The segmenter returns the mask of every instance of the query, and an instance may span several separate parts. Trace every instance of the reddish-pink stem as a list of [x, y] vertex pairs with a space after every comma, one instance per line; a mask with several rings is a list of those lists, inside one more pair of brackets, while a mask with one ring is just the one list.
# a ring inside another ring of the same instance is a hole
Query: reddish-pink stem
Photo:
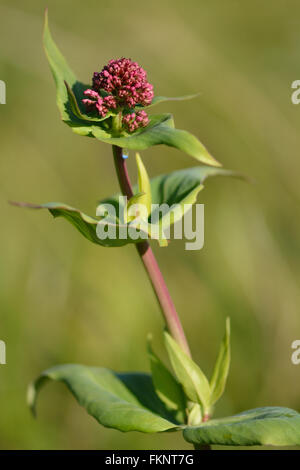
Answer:
[[[147, 240], [136, 244], [136, 247], [143, 263], [155, 293], [161, 309], [169, 332], [186, 353], [190, 356], [190, 351], [180, 320], [161, 272], [152, 250]], [[126, 161], [123, 157], [122, 148], [113, 145], [113, 151], [115, 166], [120, 186], [122, 193], [128, 197], [128, 199], [132, 197], [133, 193], [132, 187], [126, 165]]]

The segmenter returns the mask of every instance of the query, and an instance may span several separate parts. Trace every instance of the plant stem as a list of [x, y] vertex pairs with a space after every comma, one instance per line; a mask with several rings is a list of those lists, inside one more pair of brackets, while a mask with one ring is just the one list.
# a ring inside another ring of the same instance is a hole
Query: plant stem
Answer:
[[[149, 243], [147, 241], [143, 241], [136, 244], [136, 248], [144, 265], [146, 271], [150, 280], [158, 301], [166, 323], [166, 325], [170, 333], [186, 353], [191, 356], [189, 347], [178, 315], [162, 274]], [[121, 148], [117, 146], [113, 146], [113, 151], [115, 166], [121, 190], [123, 194], [129, 199], [133, 196], [133, 191], [126, 165], [126, 161], [123, 157], [123, 153]]]
[[112, 117], [112, 131], [115, 136], [119, 135], [121, 127], [121, 117], [120, 113], [115, 116]]
[[[144, 265], [146, 271], [153, 288], [158, 301], [168, 329], [171, 334], [188, 356], [192, 357], [190, 351], [179, 317], [157, 262], [149, 243], [144, 241], [136, 244], [136, 248]], [[121, 148], [117, 146], [113, 146], [114, 161], [120, 187], [123, 194], [129, 199], [134, 195], [127, 168], [126, 161], [123, 157], [123, 153]], [[211, 450], [210, 445], [194, 445], [195, 450]]]

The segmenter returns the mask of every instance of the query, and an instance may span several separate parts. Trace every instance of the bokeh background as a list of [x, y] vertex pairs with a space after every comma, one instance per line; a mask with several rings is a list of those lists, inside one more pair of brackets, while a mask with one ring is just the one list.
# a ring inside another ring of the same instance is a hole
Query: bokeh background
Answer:
[[[146, 333], [152, 332], [157, 350], [164, 356], [161, 331], [163, 324], [157, 304], [134, 248], [106, 249], [91, 244], [62, 219], [54, 221], [48, 213], [16, 208], [8, 205], [8, 200], [38, 202], [63, 201], [94, 215], [96, 201], [118, 190], [110, 148], [94, 140], [77, 136], [61, 123], [55, 103], [55, 88], [42, 48], [41, 39], [44, 7], [49, 6], [49, 21], [54, 38], [79, 77], [85, 82], [111, 58], [126, 56], [133, 58], [146, 68], [157, 94], [173, 96], [201, 91], [201, 96], [195, 101], [161, 104], [155, 111], [174, 113], [176, 125], [195, 133], [225, 167], [241, 171], [257, 180], [254, 185], [222, 178], [208, 181], [198, 200], [205, 204], [205, 247], [199, 252], [185, 251], [183, 242], [175, 241], [166, 249], [154, 248], [186, 330], [194, 357], [206, 372], [210, 374], [224, 329], [225, 317], [229, 315], [232, 321], [232, 364], [227, 390], [216, 409], [217, 417], [257, 406], [280, 405], [300, 409], [300, 367], [291, 364], [291, 341], [300, 338], [299, 284], [300, 264], [299, 179], [300, 107], [291, 103], [291, 82], [300, 78], [300, 6], [298, 1], [286, 0], [241, 2], [237, 0], [186, 1], [174, 0], [130, 1], [68, 0], [28, 1], [0, 0], [0, 78], [7, 83], [7, 105], [0, 105], [0, 204], [1, 218], [0, 241], [0, 338], [7, 343], [7, 365], [0, 365], [0, 449], [189, 449], [179, 434], [163, 435], [124, 434], [103, 428], [81, 408], [62, 384], [49, 384], [40, 396], [38, 420], [32, 418], [25, 404], [26, 386], [43, 369], [59, 363], [73, 362], [103, 366], [117, 370], [149, 370], [145, 347]], [[196, 165], [193, 159], [176, 150], [160, 146], [143, 152], [143, 158], [151, 175]], [[134, 178], [135, 166], [132, 157], [128, 164]]]

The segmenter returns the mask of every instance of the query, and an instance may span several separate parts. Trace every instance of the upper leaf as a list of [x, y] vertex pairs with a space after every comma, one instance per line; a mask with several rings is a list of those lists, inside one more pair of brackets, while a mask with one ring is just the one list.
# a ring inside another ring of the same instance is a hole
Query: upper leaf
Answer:
[[229, 371], [230, 363], [230, 320], [228, 317], [226, 320], [226, 329], [224, 337], [222, 341], [217, 359], [215, 365], [210, 383], [211, 393], [211, 405], [217, 402], [222, 395], [224, 391]]
[[247, 446], [262, 445], [285, 446], [291, 446], [300, 445], [300, 414], [293, 410], [287, 408], [273, 407], [264, 407], [246, 411], [230, 417], [212, 420], [197, 426], [191, 427], [187, 426], [183, 431], [183, 435], [186, 440], [191, 443], [201, 445], [213, 445]]
[[[84, 96], [83, 91], [88, 88], [88, 86], [78, 81], [75, 75], [67, 63], [64, 57], [54, 42], [48, 26], [48, 15], [46, 10], [45, 19], [43, 41], [45, 51], [56, 86], [56, 98], [57, 104], [62, 120], [70, 126], [75, 128], [77, 127], [83, 131], [84, 128], [88, 135], [90, 125], [95, 124], [95, 121], [101, 121], [101, 118], [91, 118], [84, 115], [84, 107], [81, 101]], [[89, 123], [84, 122], [88, 119]]]
[[106, 427], [113, 428], [124, 432], [131, 431], [138, 431], [148, 433], [160, 432], [175, 429], [178, 425], [169, 420], [169, 414], [156, 395], [152, 386], [151, 375], [140, 373], [134, 373], [118, 374], [107, 369], [73, 364], [67, 364], [54, 367], [45, 371], [30, 387], [28, 391], [28, 400], [30, 408], [35, 411], [37, 396], [39, 390], [49, 379], [65, 383], [80, 405], [101, 424]]
[[[242, 179], [246, 179], [245, 176], [234, 171], [221, 168], [214, 168], [214, 167], [202, 165], [175, 171], [169, 173], [156, 176], [150, 180], [152, 201], [153, 204], [161, 204], [165, 203], [171, 206], [174, 204], [179, 204], [196, 189], [203, 186], [203, 184], [208, 178], [218, 176], [227, 176]], [[100, 202], [102, 203], [109, 202], [116, 206], [120, 194], [116, 194]], [[134, 193], [139, 192], [138, 184], [134, 186]]]
[[[177, 205], [182, 209], [184, 205], [196, 203], [197, 194], [203, 188], [203, 184], [206, 179], [213, 176], [228, 176], [242, 178], [245, 177], [233, 171], [207, 166], [198, 166], [176, 171], [170, 173], [157, 176], [150, 180], [152, 203], [159, 205], [165, 204], [170, 207]], [[119, 211], [119, 201], [120, 193], [101, 201], [99, 205], [108, 203], [111, 204]], [[178, 220], [178, 213], [182, 216], [185, 211], [176, 211], [169, 220], [171, 224]], [[162, 222], [165, 228], [165, 223], [168, 218], [168, 213], [166, 213]], [[156, 212], [151, 213], [151, 218], [154, 223], [156, 217]], [[135, 194], [139, 192], [139, 187], [135, 184], [134, 189]], [[121, 207], [120, 212], [124, 211], [124, 207]], [[163, 219], [163, 214], [158, 215]]]
[[196, 363], [184, 352], [173, 338], [165, 331], [165, 343], [171, 363], [179, 383], [181, 383], [187, 397], [193, 402], [201, 404], [204, 414], [209, 410], [210, 388], [207, 378]]
[[152, 200], [153, 204], [159, 204], [166, 203], [171, 206], [173, 204], [181, 201], [196, 188], [204, 184], [207, 178], [218, 176], [227, 176], [242, 179], [246, 177], [234, 171], [221, 168], [216, 168], [209, 166], [201, 166], [203, 165], [179, 170], [164, 174], [159, 175], [151, 179], [151, 186]]
[[[152, 146], [163, 144], [172, 147], [179, 149], [193, 157], [197, 160], [204, 164], [215, 166], [221, 166], [210, 154], [203, 144], [192, 134], [183, 130], [175, 129], [172, 114], [162, 114], [149, 116], [149, 124], [144, 128], [142, 128], [132, 134], [118, 137], [112, 137], [109, 131], [103, 129], [99, 126], [92, 126], [91, 131], [94, 137], [106, 143], [124, 148], [135, 150], [144, 150]], [[73, 132], [81, 133], [81, 131], [75, 128]]]
[[65, 83], [66, 81], [70, 87], [76, 86], [77, 80], [73, 72], [68, 65], [65, 59], [54, 42], [51, 35], [48, 24], [48, 15], [46, 10], [45, 16], [44, 33], [43, 39], [44, 41], [44, 47], [46, 54], [56, 85], [56, 92], [57, 104], [63, 121], [68, 122], [72, 120], [72, 118], [68, 104], [68, 95]]
[[[147, 149], [153, 145], [164, 144], [176, 148], [185, 152], [195, 158], [202, 163], [214, 166], [220, 166], [196, 137], [186, 131], [174, 129], [174, 125], [172, 117], [168, 114], [155, 116], [151, 116], [149, 125], [131, 134], [124, 133], [118, 137], [114, 136], [111, 130], [110, 114], [105, 115], [105, 119], [86, 115], [82, 100], [84, 96], [83, 91], [90, 87], [77, 80], [77, 79], [53, 40], [48, 25], [48, 17], [46, 12], [45, 20], [44, 35], [44, 47], [55, 82], [56, 86], [56, 91], [57, 103], [61, 116], [62, 120], [72, 127], [74, 132], [80, 135], [94, 137], [103, 142], [130, 149], [139, 150]], [[165, 101], [166, 97], [158, 97], [153, 103]]]

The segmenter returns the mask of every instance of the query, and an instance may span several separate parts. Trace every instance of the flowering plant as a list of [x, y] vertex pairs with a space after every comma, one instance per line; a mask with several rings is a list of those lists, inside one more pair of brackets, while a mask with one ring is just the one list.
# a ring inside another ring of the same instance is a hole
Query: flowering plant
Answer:
[[[215, 404], [224, 392], [230, 364], [230, 321], [226, 320], [225, 334], [220, 346], [212, 376], [209, 380], [198, 365], [193, 361], [181, 322], [148, 241], [121, 236], [121, 229], [129, 230], [132, 221], [128, 213], [134, 202], [146, 208], [143, 220], [152, 222], [152, 202], [174, 204], [182, 208], [187, 204], [194, 204], [206, 178], [217, 175], [238, 176], [232, 172], [224, 169], [210, 154], [197, 138], [186, 131], [176, 129], [171, 114], [148, 115], [148, 109], [158, 103], [172, 99], [186, 99], [192, 96], [177, 98], [155, 97], [152, 86], [148, 81], [146, 72], [137, 63], [125, 58], [110, 61], [100, 72], [95, 72], [90, 87], [78, 81], [55, 44], [51, 36], [46, 15], [44, 35], [44, 46], [55, 81], [57, 93], [57, 103], [62, 119], [77, 134], [94, 138], [112, 145], [115, 167], [122, 194], [128, 198], [128, 202], [120, 208], [125, 220], [115, 216], [109, 218], [108, 225], [116, 228], [116, 238], [100, 239], [96, 228], [103, 220], [103, 214], [96, 217], [91, 217], [63, 203], [50, 203], [39, 205], [21, 204], [34, 208], [47, 208], [54, 217], [62, 216], [76, 228], [88, 240], [99, 245], [113, 247], [134, 244], [150, 279], [165, 321], [164, 341], [173, 371], [169, 370], [154, 352], [149, 338], [148, 351], [152, 374], [140, 373], [117, 373], [107, 369], [73, 364], [60, 365], [44, 371], [28, 389], [28, 401], [34, 412], [38, 390], [49, 380], [60, 381], [66, 384], [79, 403], [102, 425], [122, 431], [138, 431], [148, 433], [172, 431], [181, 431], [184, 438], [198, 449], [209, 449], [212, 444], [238, 446], [261, 445], [300, 445], [300, 415], [294, 410], [277, 407], [264, 407], [242, 412], [234, 416], [218, 419], [212, 419]], [[150, 180], [141, 158], [137, 153], [138, 185], [133, 187], [128, 174], [124, 149], [140, 151], [159, 144], [174, 147], [195, 158], [202, 165], [156, 177]], [[157, 239], [162, 247], [168, 244], [163, 234], [164, 228], [173, 224], [184, 215], [184, 209], [166, 220], [163, 216], [157, 220]], [[109, 201], [115, 206], [120, 204], [117, 196], [113, 196], [100, 203], [102, 209]]]

